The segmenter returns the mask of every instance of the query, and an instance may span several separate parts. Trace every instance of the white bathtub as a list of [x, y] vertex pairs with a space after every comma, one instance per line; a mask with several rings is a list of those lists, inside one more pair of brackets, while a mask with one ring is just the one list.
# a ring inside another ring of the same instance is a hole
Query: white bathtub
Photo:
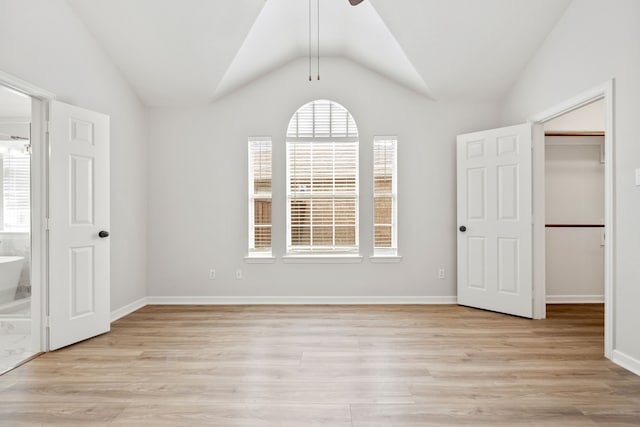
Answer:
[[5, 304], [14, 301], [15, 295], [19, 282], [23, 264], [25, 258], [17, 256], [0, 256], [0, 304]]

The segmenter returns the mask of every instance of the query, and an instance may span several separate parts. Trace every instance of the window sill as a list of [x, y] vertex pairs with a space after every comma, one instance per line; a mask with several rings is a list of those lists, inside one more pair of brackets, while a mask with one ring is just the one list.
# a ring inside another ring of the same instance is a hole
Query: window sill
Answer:
[[374, 255], [369, 257], [370, 262], [373, 263], [398, 263], [402, 261], [402, 256], [394, 255]]
[[362, 263], [363, 257], [359, 255], [287, 255], [282, 257], [283, 263], [308, 264], [351, 264]]
[[272, 264], [276, 262], [276, 258], [273, 256], [245, 256], [244, 259], [245, 263], [250, 264]]

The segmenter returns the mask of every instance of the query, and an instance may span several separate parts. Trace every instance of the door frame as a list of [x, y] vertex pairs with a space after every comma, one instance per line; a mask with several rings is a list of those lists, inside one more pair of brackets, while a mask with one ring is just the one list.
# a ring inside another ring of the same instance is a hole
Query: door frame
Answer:
[[[604, 83], [583, 92], [574, 97], [530, 117], [528, 121], [535, 125], [541, 125], [550, 120], [596, 101], [603, 99], [605, 104], [604, 173], [604, 192], [605, 204], [604, 223], [605, 227], [604, 294], [605, 317], [604, 322], [604, 352], [606, 357], [611, 359], [614, 346], [614, 324], [615, 302], [614, 296], [615, 276], [615, 256], [614, 245], [615, 241], [614, 192], [615, 188], [614, 173], [615, 164], [614, 159], [614, 78]], [[533, 311], [535, 319], [546, 319], [545, 246], [545, 158], [544, 131], [542, 126], [534, 126], [534, 133], [532, 160], [533, 188]]]
[[31, 162], [31, 255], [32, 314], [31, 312], [33, 343], [39, 345], [39, 349], [33, 349], [37, 352], [48, 351], [48, 250], [48, 225], [46, 219], [48, 215], [48, 156], [49, 150], [48, 131], [49, 103], [56, 98], [54, 94], [0, 70], [0, 85], [4, 86], [28, 96], [32, 97], [31, 138], [32, 153]]

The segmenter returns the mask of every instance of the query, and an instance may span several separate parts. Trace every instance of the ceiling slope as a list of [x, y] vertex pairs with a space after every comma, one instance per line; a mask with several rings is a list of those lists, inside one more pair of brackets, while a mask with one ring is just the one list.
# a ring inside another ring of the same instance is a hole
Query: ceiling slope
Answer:
[[[317, 50], [318, 30], [317, 19], [318, 13], [317, 0], [268, 0], [217, 89], [216, 96], [222, 96], [265, 74], [295, 59], [308, 56], [311, 51], [311, 73], [313, 80], [317, 78]], [[322, 76], [322, 57], [333, 56], [345, 57], [402, 85], [423, 95], [429, 95], [429, 89], [369, 1], [353, 7], [345, 0], [320, 0], [320, 75]], [[311, 3], [311, 25], [309, 21], [309, 7]], [[311, 50], [308, 45], [311, 32]], [[309, 75], [301, 75], [305, 80]]]
[[502, 99], [568, 6], [572, 0], [367, 0], [372, 3], [437, 99], [468, 99], [480, 101], [494, 101]]
[[184, 106], [207, 103], [213, 97], [215, 89], [237, 52], [264, 4], [264, 0], [108, 0], [67, 0], [123, 73], [146, 106]]
[[[320, 57], [336, 56], [345, 57], [418, 93], [441, 101], [487, 102], [501, 100], [572, 0], [366, 0], [354, 8], [345, 0], [320, 0]], [[309, 0], [68, 0], [147, 106], [189, 106], [210, 102], [294, 60], [309, 55]], [[316, 54], [316, 37], [315, 10], [318, 0], [311, 0], [313, 15], [311, 22], [312, 56]], [[310, 74], [316, 79], [315, 58]]]

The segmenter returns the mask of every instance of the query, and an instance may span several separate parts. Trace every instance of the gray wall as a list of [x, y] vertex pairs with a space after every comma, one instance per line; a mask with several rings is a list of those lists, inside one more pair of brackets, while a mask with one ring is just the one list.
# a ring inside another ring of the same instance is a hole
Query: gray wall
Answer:
[[145, 109], [119, 72], [64, 0], [0, 0], [0, 70], [15, 76], [54, 93], [58, 100], [107, 114], [111, 117], [111, 305], [115, 310], [146, 295], [146, 228], [147, 208], [146, 173], [147, 121]]
[[640, 264], [637, 257], [640, 252], [640, 224], [637, 219], [640, 211], [640, 187], [634, 185], [634, 169], [640, 167], [640, 145], [637, 140], [640, 133], [640, 62], [640, 3], [636, 0], [574, 0], [512, 89], [504, 104], [503, 124], [519, 123], [534, 115], [615, 77], [614, 127], [615, 173], [615, 283], [614, 349], [628, 358], [635, 359], [635, 364], [640, 365], [640, 341], [637, 327], [640, 323], [638, 304], [640, 300]]
[[[495, 126], [498, 122], [497, 107], [493, 105], [444, 104], [433, 102], [347, 60], [324, 57], [322, 81], [307, 82], [307, 61], [295, 61], [209, 106], [191, 109], [153, 109], [150, 115], [150, 138], [153, 148], [149, 154], [149, 296], [334, 297], [406, 297], [455, 296], [455, 190], [455, 138], [457, 134]], [[360, 135], [360, 243], [364, 261], [360, 264], [330, 264], [316, 265], [284, 264], [281, 259], [285, 246], [285, 131], [291, 116], [302, 105], [316, 98], [328, 98], [345, 106], [354, 115]], [[274, 252], [278, 259], [273, 265], [244, 264], [243, 258], [247, 252], [247, 139], [251, 136], [272, 136], [274, 148]], [[398, 135], [399, 252], [403, 259], [399, 264], [372, 264], [367, 257], [372, 254], [372, 142], [375, 135]], [[437, 280], [437, 268], [446, 268], [445, 280]], [[217, 280], [208, 280], [210, 267], [217, 269]], [[244, 280], [235, 280], [236, 268], [243, 269]]]

